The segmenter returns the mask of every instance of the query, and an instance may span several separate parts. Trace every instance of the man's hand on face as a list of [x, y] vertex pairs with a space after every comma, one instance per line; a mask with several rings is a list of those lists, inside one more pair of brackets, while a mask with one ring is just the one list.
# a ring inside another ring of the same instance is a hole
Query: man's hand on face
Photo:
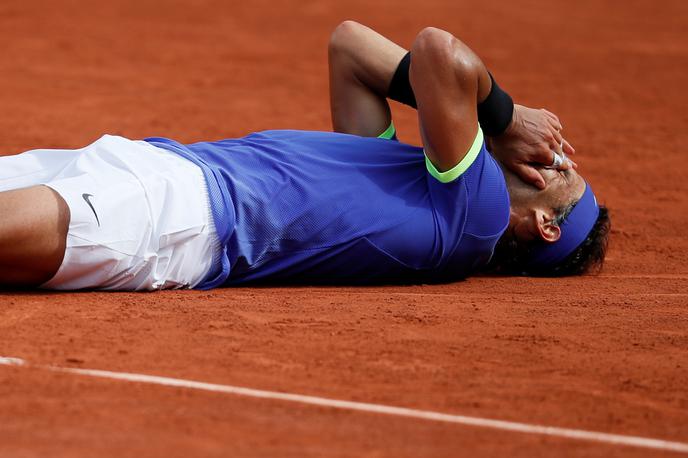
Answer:
[[[571, 155], [575, 153], [574, 149], [561, 135], [562, 126], [557, 117], [552, 113], [543, 109], [533, 109], [520, 105], [515, 105], [511, 123], [503, 134], [489, 139], [489, 144], [491, 151], [505, 165], [525, 181], [541, 189], [545, 189], [545, 181], [534, 165], [552, 166], [555, 162], [554, 154], [563, 155]], [[577, 165], [567, 157], [557, 169], [566, 170]]]

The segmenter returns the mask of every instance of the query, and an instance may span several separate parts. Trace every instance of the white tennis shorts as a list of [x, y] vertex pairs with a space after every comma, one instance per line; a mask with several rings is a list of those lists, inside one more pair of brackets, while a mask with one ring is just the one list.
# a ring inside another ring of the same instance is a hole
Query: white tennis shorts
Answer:
[[0, 158], [0, 192], [43, 184], [53, 189], [66, 201], [71, 214], [64, 259], [55, 276], [41, 287], [48, 289], [68, 290], [89, 289], [114, 290], [152, 290], [172, 288], [192, 288], [199, 284], [219, 262], [220, 245], [214, 226], [205, 179], [201, 170], [197, 165], [168, 151], [141, 141], [134, 141], [116, 136], [105, 135], [89, 146], [76, 150], [33, 150], [19, 155]]

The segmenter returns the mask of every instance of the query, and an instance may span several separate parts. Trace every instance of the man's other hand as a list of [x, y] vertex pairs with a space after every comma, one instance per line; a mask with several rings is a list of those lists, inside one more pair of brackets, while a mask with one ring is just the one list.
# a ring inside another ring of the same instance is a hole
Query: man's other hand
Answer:
[[[497, 157], [510, 169], [525, 181], [541, 189], [545, 188], [545, 180], [533, 165], [551, 166], [554, 162], [554, 154], [562, 154], [571, 155], [575, 153], [574, 149], [561, 135], [562, 126], [556, 115], [544, 109], [534, 109], [515, 104], [512, 122], [503, 134], [489, 139], [489, 145], [493, 154]], [[566, 170], [577, 165], [568, 158], [557, 169]]]

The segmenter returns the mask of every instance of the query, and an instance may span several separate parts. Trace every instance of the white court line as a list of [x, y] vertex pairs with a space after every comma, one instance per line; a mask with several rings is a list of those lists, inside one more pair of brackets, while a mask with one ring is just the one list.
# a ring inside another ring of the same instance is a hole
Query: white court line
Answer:
[[405, 417], [503, 430], [522, 433], [544, 435], [556, 437], [662, 450], [688, 453], [688, 443], [675, 442], [642, 437], [539, 425], [467, 416], [360, 402], [356, 402], [312, 396], [277, 392], [173, 378], [141, 374], [30, 364], [20, 358], [0, 357], [0, 365], [11, 366], [22, 366], [52, 371], [101, 378], [224, 393], [242, 396], [299, 403], [323, 407]]
[[619, 279], [652, 279], [675, 280], [683, 280], [688, 279], [688, 275], [684, 274], [601, 274], [594, 277], [595, 278], [608, 279], [606, 278]]

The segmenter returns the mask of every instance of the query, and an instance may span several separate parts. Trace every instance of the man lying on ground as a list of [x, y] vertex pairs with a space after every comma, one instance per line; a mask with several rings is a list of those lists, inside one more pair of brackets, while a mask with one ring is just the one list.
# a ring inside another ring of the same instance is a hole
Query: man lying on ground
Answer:
[[[559, 119], [549, 112], [516, 105], [496, 83], [478, 56], [451, 34], [433, 27], [422, 30], [414, 40], [410, 53], [365, 26], [349, 21], [338, 26], [329, 42], [332, 121], [335, 132], [266, 131], [235, 139], [186, 145], [162, 137], [136, 141], [108, 135], [81, 150], [35, 150], [0, 160], [0, 281], [4, 286], [61, 289], [151, 290], [182, 287], [207, 288], [252, 282], [347, 283], [451, 281], [485, 270], [510, 274], [555, 276], [581, 274], [603, 262], [610, 223], [606, 208], [598, 205], [589, 185], [579, 176], [567, 155], [574, 150], [561, 136]], [[423, 148], [397, 142], [387, 97], [417, 107]]]

